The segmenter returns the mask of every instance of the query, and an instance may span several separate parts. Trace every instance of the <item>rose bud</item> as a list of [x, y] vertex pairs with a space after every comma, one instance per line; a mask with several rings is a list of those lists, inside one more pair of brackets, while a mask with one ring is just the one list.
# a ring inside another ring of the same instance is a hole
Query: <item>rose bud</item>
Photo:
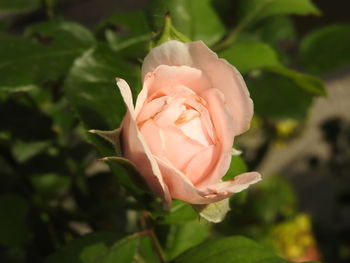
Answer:
[[231, 161], [234, 137], [246, 131], [249, 127], [253, 112], [253, 104], [244, 81], [240, 73], [224, 59], [220, 59], [201, 41], [187, 43], [171, 40], [151, 50], [144, 60], [142, 67], [143, 88], [138, 96], [134, 107], [131, 92], [127, 82], [121, 79], [117, 79], [117, 83], [127, 108], [127, 112], [121, 125], [122, 154], [134, 164], [144, 178], [151, 190], [158, 196], [164, 199], [167, 205], [171, 204], [171, 199], [178, 199], [193, 204], [208, 204], [222, 200], [245, 189], [251, 184], [258, 182], [261, 178], [260, 174], [256, 172], [243, 173], [228, 181], [221, 180], [227, 171]]

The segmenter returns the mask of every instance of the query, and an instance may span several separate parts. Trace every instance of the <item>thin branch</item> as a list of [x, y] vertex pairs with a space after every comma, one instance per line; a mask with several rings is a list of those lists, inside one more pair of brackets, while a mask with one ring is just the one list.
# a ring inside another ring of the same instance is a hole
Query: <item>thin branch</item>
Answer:
[[274, 0], [267, 0], [263, 1], [252, 10], [249, 14], [245, 16], [242, 20], [235, 28], [230, 31], [226, 37], [215, 45], [213, 46], [213, 50], [215, 51], [219, 51], [226, 48], [231, 45], [232, 45], [239, 35], [254, 19], [265, 7], [273, 1]]
[[147, 233], [151, 240], [153, 246], [158, 256], [161, 263], [167, 263], [166, 258], [162, 248], [156, 235], [154, 231], [154, 228], [147, 211], [141, 211], [140, 221], [142, 226], [142, 227], [146, 228], [145, 233]]

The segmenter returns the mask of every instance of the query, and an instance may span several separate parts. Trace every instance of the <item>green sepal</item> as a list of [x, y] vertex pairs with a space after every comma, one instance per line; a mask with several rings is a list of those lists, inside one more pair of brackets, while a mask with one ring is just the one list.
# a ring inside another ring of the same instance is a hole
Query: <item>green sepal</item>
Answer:
[[180, 32], [173, 26], [171, 17], [170, 13], [166, 13], [164, 17], [164, 25], [162, 30], [159, 35], [155, 35], [155, 39], [151, 44], [151, 48], [153, 48], [167, 41], [172, 40], [177, 40], [183, 42], [190, 42], [191, 40], [186, 36], [182, 33]]
[[227, 213], [230, 209], [229, 204], [229, 198], [227, 198], [220, 201], [212, 203], [205, 205], [192, 205], [194, 209], [195, 209], [200, 217], [210, 222], [217, 223], [221, 222], [225, 217]]
[[[121, 128], [117, 128], [117, 129], [109, 131], [95, 130], [94, 129], [90, 130], [89, 129], [89, 133], [96, 134], [113, 144], [114, 147], [118, 157], [122, 155], [122, 151], [121, 147], [120, 138]], [[106, 158], [108, 158], [107, 156]]]
[[144, 178], [139, 172], [134, 164], [129, 160], [123, 157], [117, 156], [112, 156], [108, 157], [104, 157], [98, 160], [112, 164], [116, 164], [124, 168], [132, 179], [132, 180], [136, 185], [142, 189], [149, 189], [149, 188]]

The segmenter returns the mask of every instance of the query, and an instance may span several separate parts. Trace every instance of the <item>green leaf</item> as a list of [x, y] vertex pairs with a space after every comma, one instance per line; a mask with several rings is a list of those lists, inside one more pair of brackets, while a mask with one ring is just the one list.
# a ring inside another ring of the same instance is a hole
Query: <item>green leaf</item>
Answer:
[[197, 211], [200, 216], [201, 217], [210, 222], [217, 223], [221, 222], [225, 217], [227, 213], [230, 209], [229, 198], [227, 198], [220, 201], [212, 203], [205, 205], [193, 205], [194, 209]]
[[328, 94], [327, 93], [325, 87], [323, 83], [319, 78], [309, 75], [297, 72], [293, 70], [283, 67], [272, 67], [271, 66], [263, 68], [267, 71], [279, 74], [280, 75], [288, 78], [295, 82], [299, 87], [303, 89], [307, 92], [312, 95], [320, 96], [324, 96]]
[[41, 1], [39, 0], [4, 0], [0, 1], [0, 13], [3, 14], [13, 14], [24, 13], [32, 11], [40, 7]]
[[148, 42], [151, 37], [150, 30], [146, 16], [144, 11], [139, 10], [135, 11], [124, 13], [115, 14], [103, 20], [97, 27], [97, 31], [103, 34], [110, 46], [114, 51], [122, 51], [122, 54], [135, 57], [139, 57], [143, 56], [146, 52], [148, 47]]
[[247, 82], [251, 96], [254, 102], [255, 113], [261, 117], [278, 118], [295, 118], [297, 119], [305, 117], [307, 111], [311, 104], [312, 97], [309, 93], [299, 87], [292, 79], [279, 75], [269, 73], [265, 73], [247, 80]]
[[23, 163], [25, 162], [36, 155], [40, 153], [49, 147], [50, 143], [50, 142], [45, 141], [31, 142], [29, 142], [18, 141], [13, 144], [12, 149], [12, 153], [15, 158], [19, 163]]
[[111, 263], [119, 261], [120, 262], [133, 262], [138, 247], [141, 239], [139, 236], [132, 236], [124, 239], [114, 244], [109, 248], [108, 252], [101, 256], [97, 256], [93, 261], [91, 255], [89, 255], [85, 256], [85, 261], [88, 262], [93, 262], [97, 260], [102, 263]]
[[350, 24], [340, 24], [338, 25], [333, 25], [321, 28], [307, 35], [302, 41], [300, 47], [300, 55], [303, 67], [310, 72], [317, 74], [325, 74], [341, 68], [350, 65], [350, 52], [349, 48], [350, 44]]
[[33, 66], [42, 60], [41, 53], [42, 49], [41, 46], [29, 40], [17, 37], [0, 34], [0, 42], [2, 43], [0, 47], [0, 55], [3, 59], [0, 63], [0, 74], [3, 76], [0, 81], [0, 91], [10, 91], [8, 92], [25, 91], [30, 90], [36, 87], [37, 77], [40, 73], [38, 69]]
[[0, 31], [4, 31], [6, 29], [10, 26], [10, 22], [7, 20], [4, 20], [0, 21]]
[[29, 38], [16, 37], [0, 34], [0, 56], [2, 60], [0, 63], [0, 74], [2, 77], [0, 80], [0, 91], [15, 91], [31, 89], [44, 82], [50, 80], [56, 80], [67, 72], [72, 64], [73, 60], [84, 52], [88, 48], [94, 44], [94, 38], [88, 30], [78, 24], [64, 21], [53, 21], [46, 23], [38, 24], [31, 27], [27, 30], [27, 35], [33, 37]]
[[167, 1], [159, 0], [151, 0], [151, 16], [157, 30], [161, 29], [163, 24], [163, 18], [166, 13], [170, 12], [175, 28], [193, 40], [202, 40], [209, 45], [213, 44], [221, 38], [225, 32], [224, 26], [219, 17], [214, 10], [211, 5], [212, 0], [171, 0]]
[[59, 175], [51, 173], [50, 173], [45, 174], [31, 175], [30, 180], [33, 186], [37, 192], [41, 194], [46, 198], [57, 197], [57, 194], [67, 193], [70, 185], [70, 181], [69, 177], [61, 175]]
[[180, 224], [199, 219], [197, 214], [191, 205], [182, 201], [178, 200], [173, 200], [172, 205], [172, 206], [169, 212], [154, 212], [152, 215], [155, 219], [161, 223], [166, 224]]
[[151, 239], [147, 237], [142, 237], [136, 254], [135, 255], [134, 261], [131, 262], [134, 263], [161, 263], [159, 257], [159, 255], [155, 253], [155, 250], [154, 245]]
[[80, 117], [87, 128], [92, 129], [110, 130], [118, 128], [125, 112], [125, 106], [119, 91], [116, 86], [115, 78], [120, 77], [126, 80], [135, 92], [135, 86], [141, 84], [140, 77], [140, 69], [129, 62], [125, 61], [119, 57], [111, 50], [106, 46], [100, 45], [96, 48], [90, 49], [75, 61], [65, 83], [65, 90], [69, 101], [77, 110]]
[[27, 240], [28, 234], [25, 223], [27, 213], [29, 208], [26, 200], [21, 197], [17, 195], [12, 194], [0, 195], [0, 211], [2, 211], [0, 214], [0, 244], [8, 246], [20, 245]]
[[258, 263], [263, 262], [286, 263], [287, 261], [273, 254], [270, 250], [247, 238], [236, 236], [232, 236], [234, 237], [219, 238], [208, 241], [184, 253], [174, 260], [174, 263], [203, 263], [201, 262], [212, 263], [222, 262], [229, 263]]
[[49, 116], [50, 116], [53, 121], [53, 125], [52, 128], [55, 132], [60, 134], [61, 135], [68, 135], [70, 131], [72, 131], [74, 125], [76, 121], [76, 116], [73, 111], [71, 106], [68, 102], [66, 98], [64, 98], [57, 102], [52, 102], [48, 104], [50, 105], [44, 104], [46, 107], [41, 111], [43, 111]]
[[251, 70], [267, 66], [276, 66], [280, 65], [277, 54], [275, 52], [270, 46], [262, 42], [251, 40], [246, 41], [240, 41], [235, 43], [228, 48], [220, 52], [219, 51], [219, 56], [225, 58], [229, 62], [235, 66], [242, 74], [247, 73]]
[[271, 16], [266, 18], [255, 26], [250, 29], [251, 33], [255, 36], [260, 40], [268, 44], [275, 49], [280, 61], [285, 65], [291, 65], [291, 59], [290, 54], [295, 45], [297, 41], [297, 34], [293, 19], [289, 16], [283, 15], [277, 15], [275, 16]]
[[248, 20], [252, 23], [267, 17], [275, 15], [308, 15], [312, 14], [315, 15], [319, 15], [320, 13], [319, 9], [313, 4], [311, 0], [239, 0], [237, 10], [237, 14], [240, 20]]
[[[252, 218], [257, 217], [259, 222], [266, 224], [272, 225], [276, 223], [281, 217], [286, 218], [290, 217], [295, 213], [297, 201], [296, 194], [291, 184], [285, 179], [281, 176], [277, 175], [272, 175], [261, 183], [255, 192], [250, 195], [246, 204], [252, 212], [254, 216], [251, 216]], [[266, 206], [267, 202], [270, 205]]]
[[271, 243], [267, 242], [266, 237], [270, 236], [272, 228], [278, 223], [296, 214], [296, 196], [294, 190], [288, 181], [283, 176], [275, 175], [267, 176], [262, 182], [258, 184], [254, 191], [250, 191], [244, 203], [237, 199], [237, 195], [231, 198], [231, 203], [232, 211], [228, 214], [226, 219], [221, 223], [214, 226], [222, 235], [242, 235], [251, 237], [256, 240], [260, 240], [270, 247], [273, 247]]
[[[265, 259], [261, 261], [258, 262], [260, 263], [291, 263], [290, 261], [280, 258], [272, 258], [274, 259], [268, 258], [270, 259]], [[311, 263], [310, 261], [309, 263]]]
[[287, 16], [281, 15], [273, 16], [267, 18], [256, 26], [253, 30], [253, 34], [259, 37], [260, 40], [267, 43], [273, 47], [280, 49], [290, 41], [295, 41], [297, 34], [292, 18]]
[[81, 237], [71, 242], [67, 245], [48, 257], [45, 261], [45, 263], [59, 263], [63, 262], [80, 263], [91, 263], [96, 262], [103, 263], [116, 262], [116, 258], [119, 258], [120, 262], [131, 262], [141, 238], [140, 236], [130, 236], [120, 240], [121, 234], [109, 232], [96, 232]]
[[240, 174], [247, 172], [247, 166], [242, 157], [238, 156], [232, 156], [232, 157], [229, 169], [228, 170], [224, 177], [222, 178], [224, 182], [225, 181], [229, 180]]
[[197, 220], [191, 221], [183, 224], [171, 225], [169, 233], [167, 237], [166, 247], [167, 257], [170, 261], [188, 249], [193, 247], [201, 243], [208, 237], [210, 230], [211, 225], [205, 222], [200, 222]]
[[1, 131], [10, 133], [12, 137], [25, 141], [47, 141], [51, 139], [54, 135], [51, 129], [52, 125], [52, 121], [45, 115], [40, 111], [31, 105], [27, 105], [23, 103], [19, 99], [15, 100], [10, 98], [6, 101], [0, 103], [0, 112], [5, 112], [11, 114], [3, 114], [1, 120]]

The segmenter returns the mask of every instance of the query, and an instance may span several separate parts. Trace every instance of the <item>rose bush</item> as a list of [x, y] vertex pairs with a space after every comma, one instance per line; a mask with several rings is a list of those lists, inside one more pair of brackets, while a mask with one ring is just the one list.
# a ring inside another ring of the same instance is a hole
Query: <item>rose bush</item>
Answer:
[[253, 105], [243, 78], [238, 71], [224, 60], [219, 58], [201, 41], [187, 43], [171, 40], [153, 49], [145, 58], [142, 67], [143, 88], [138, 96], [134, 107], [131, 92], [127, 82], [121, 79], [116, 80], [127, 108], [127, 112], [121, 126], [121, 137], [123, 156], [133, 162], [151, 189], [169, 205], [172, 198], [181, 200], [193, 204], [207, 204], [219, 201], [245, 189], [251, 184], [255, 183], [261, 179], [257, 172], [244, 173], [231, 180], [224, 182], [220, 180], [228, 170], [231, 160], [234, 137], [246, 131], [249, 127], [253, 112]]

